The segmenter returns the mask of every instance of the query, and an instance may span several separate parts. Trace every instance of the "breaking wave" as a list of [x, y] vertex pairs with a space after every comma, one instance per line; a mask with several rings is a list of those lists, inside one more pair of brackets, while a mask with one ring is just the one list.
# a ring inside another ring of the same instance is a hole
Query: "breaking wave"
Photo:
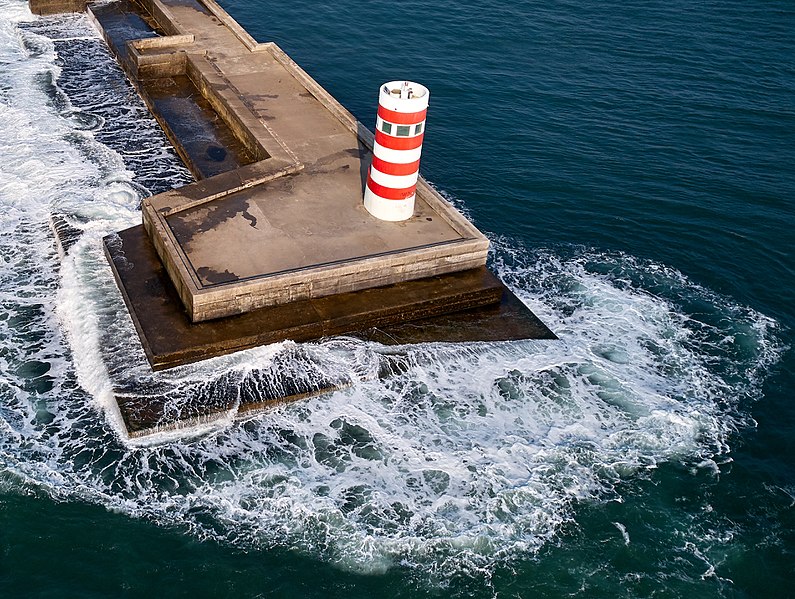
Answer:
[[[670, 461], [709, 471], [729, 452], [734, 431], [752, 425], [749, 406], [759, 398], [766, 373], [783, 351], [775, 321], [697, 285], [670, 267], [623, 254], [583, 248], [525, 249], [511, 239], [495, 239], [492, 263], [497, 272], [560, 337], [560, 341], [385, 347], [343, 337], [311, 344], [282, 343], [155, 374], [150, 372], [100, 246], [103, 235], [138, 223], [141, 197], [189, 181], [188, 175], [83, 17], [32, 19], [24, 3], [0, 0], [0, 202], [5, 215], [0, 224], [0, 471], [5, 489], [33, 489], [63, 500], [79, 499], [246, 549], [287, 547], [353, 571], [377, 573], [400, 566], [441, 585], [455, 576], [489, 574], [497, 564], [535, 554], [574, 517], [578, 503], [621, 499], [622, 483]], [[171, 397], [175, 405], [200, 399], [212, 384], [237, 394], [243, 384], [255, 390], [289, 368], [290, 376], [338, 375], [351, 381], [349, 388], [240, 419], [233, 409], [218, 422], [136, 444], [123, 440], [113, 395], [145, 389]], [[60, 258], [50, 228], [54, 214], [64, 218], [74, 234]]]

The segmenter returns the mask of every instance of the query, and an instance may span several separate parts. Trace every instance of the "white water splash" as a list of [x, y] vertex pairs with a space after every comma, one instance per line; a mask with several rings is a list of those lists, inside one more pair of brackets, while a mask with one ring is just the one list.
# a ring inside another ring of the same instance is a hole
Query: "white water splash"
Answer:
[[[7, 215], [0, 224], [0, 333], [5, 351], [0, 358], [0, 473], [64, 500], [83, 499], [135, 517], [182, 526], [194, 535], [248, 548], [289, 547], [357, 572], [379, 572], [396, 567], [413, 568], [439, 583], [461, 573], [489, 573], [497, 564], [537, 552], [573, 517], [577, 502], [620, 499], [620, 483], [670, 460], [708, 469], [714, 457], [727, 452], [734, 429], [747, 424], [748, 404], [758, 398], [765, 371], [781, 353], [774, 321], [696, 286], [673, 269], [627, 256], [572, 249], [527, 252], [511, 241], [495, 241], [495, 268], [562, 339], [558, 342], [420, 345], [393, 349], [344, 338], [315, 344], [279, 344], [157, 374], [150, 373], [100, 247], [101, 236], [136, 223], [141, 193], [120, 155], [95, 140], [106, 125], [87, 117], [75, 122], [70, 98], [52, 99], [58, 71], [53, 43], [38, 34], [18, 31], [17, 23], [30, 17], [22, 3], [0, 0], [0, 132], [0, 200]], [[236, 422], [230, 417], [191, 435], [164, 434], [155, 445], [132, 446], [121, 441], [113, 396], [120, 388], [133, 393], [139, 380], [184, 403], [221, 379], [234, 388], [248, 373], [261, 372], [285, 354], [352, 378], [353, 387]], [[46, 224], [53, 211], [73, 216], [83, 234], [60, 266]], [[79, 18], [58, 24], [68, 35], [102, 48]], [[25, 49], [22, 37], [35, 37], [36, 53]], [[138, 131], [143, 144], [153, 132], [145, 128]], [[78, 128], [90, 120], [96, 131]], [[179, 168], [165, 160], [162, 170]]]

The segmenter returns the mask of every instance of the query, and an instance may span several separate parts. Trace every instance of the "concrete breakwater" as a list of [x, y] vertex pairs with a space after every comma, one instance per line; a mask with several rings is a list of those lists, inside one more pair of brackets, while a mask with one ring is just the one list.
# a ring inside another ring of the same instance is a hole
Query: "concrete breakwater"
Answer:
[[[344, 333], [391, 344], [433, 341], [494, 341], [555, 337], [485, 266], [489, 241], [421, 178], [413, 218], [401, 223], [381, 222], [368, 214], [361, 203], [374, 136], [274, 43], [258, 43], [213, 0], [145, 0], [95, 4], [31, 0], [31, 9], [42, 13], [85, 9], [197, 181], [143, 201], [141, 225], [105, 238], [105, 251], [153, 369], [162, 369], [284, 339], [303, 341]], [[171, 426], [155, 399], [142, 406], [118, 402], [130, 434]], [[341, 385], [328, 381], [266, 397], [248, 397], [246, 408]], [[206, 406], [208, 414], [228, 410], [235, 399]]]

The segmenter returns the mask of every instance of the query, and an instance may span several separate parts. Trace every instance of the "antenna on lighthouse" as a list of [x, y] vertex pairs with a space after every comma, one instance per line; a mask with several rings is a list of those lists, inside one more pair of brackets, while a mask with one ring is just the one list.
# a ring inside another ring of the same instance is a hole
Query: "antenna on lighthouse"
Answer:
[[409, 219], [413, 215], [420, 160], [429, 95], [429, 89], [417, 83], [408, 81], [393, 81], [383, 84], [380, 89], [373, 158], [364, 195], [364, 206], [374, 217], [388, 221], [400, 221]]

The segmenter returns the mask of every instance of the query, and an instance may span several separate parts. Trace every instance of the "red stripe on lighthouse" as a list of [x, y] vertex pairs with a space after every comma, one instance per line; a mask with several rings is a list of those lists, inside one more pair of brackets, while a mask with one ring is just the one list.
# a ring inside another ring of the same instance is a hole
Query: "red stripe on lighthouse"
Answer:
[[367, 186], [373, 193], [382, 198], [390, 200], [403, 200], [413, 195], [416, 190], [416, 184], [410, 187], [401, 189], [395, 189], [383, 186], [373, 181], [372, 178], [368, 177]]
[[416, 124], [422, 122], [426, 117], [427, 109], [418, 112], [410, 113], [403, 113], [390, 110], [379, 104], [378, 109], [378, 115], [384, 120], [396, 124]]
[[423, 142], [424, 134], [422, 134], [412, 137], [396, 137], [388, 135], [376, 129], [375, 137], [375, 141], [383, 147], [395, 150], [408, 150], [415, 149], [421, 146]]
[[399, 164], [383, 160], [373, 155], [372, 167], [384, 174], [399, 176], [411, 175], [419, 170], [420, 160], [405, 164]]

